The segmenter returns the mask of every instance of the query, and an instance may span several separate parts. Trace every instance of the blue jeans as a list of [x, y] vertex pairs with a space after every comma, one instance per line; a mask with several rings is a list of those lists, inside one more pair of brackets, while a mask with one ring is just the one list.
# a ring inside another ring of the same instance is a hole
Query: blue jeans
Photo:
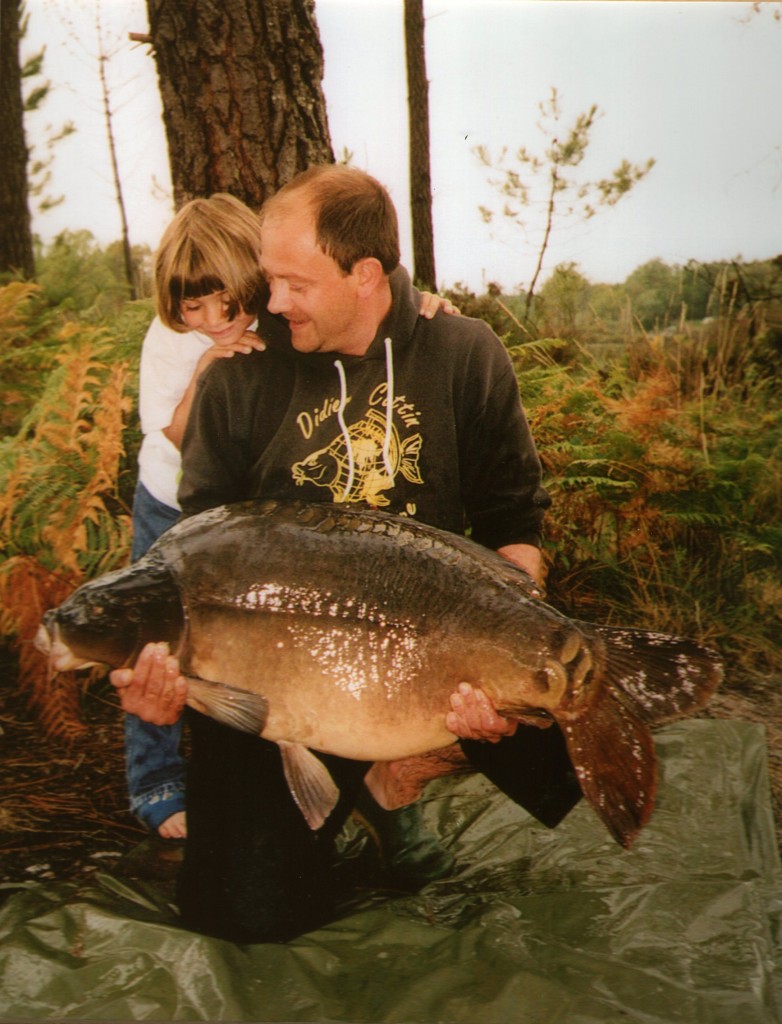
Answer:
[[[143, 721], [135, 715], [125, 714], [125, 761], [131, 811], [154, 832], [171, 815], [185, 809], [185, 764], [179, 753], [182, 727], [181, 722], [171, 726], [157, 726]], [[178, 520], [180, 512], [155, 499], [142, 483], [137, 483], [133, 505], [133, 542], [131, 556], [133, 562], [143, 556], [154, 541]]]
[[133, 540], [130, 560], [134, 562], [142, 557], [158, 538], [179, 520], [180, 511], [159, 501], [139, 482], [136, 487], [132, 508]]

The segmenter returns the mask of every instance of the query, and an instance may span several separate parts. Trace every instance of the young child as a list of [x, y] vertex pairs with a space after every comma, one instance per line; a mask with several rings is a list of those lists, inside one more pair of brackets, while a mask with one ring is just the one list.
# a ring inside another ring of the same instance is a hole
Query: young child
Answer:
[[[139, 559], [162, 533], [176, 522], [180, 514], [177, 498], [181, 443], [197, 380], [214, 359], [230, 357], [266, 347], [256, 332], [258, 315], [265, 308], [266, 286], [259, 269], [259, 228], [255, 213], [228, 194], [216, 194], [207, 199], [194, 199], [181, 209], [163, 235], [155, 261], [156, 315], [148, 330], [141, 352], [139, 407], [143, 438], [139, 456], [139, 473], [133, 506], [133, 561]], [[178, 752], [182, 726], [153, 726], [132, 715], [125, 715], [125, 757], [131, 810], [149, 827], [165, 838], [184, 838], [186, 831], [184, 791], [184, 763]]]
[[[176, 522], [180, 514], [177, 491], [181, 467], [180, 448], [197, 381], [215, 359], [229, 358], [267, 347], [258, 332], [259, 316], [266, 332], [288, 330], [265, 310], [269, 292], [259, 269], [260, 233], [257, 215], [233, 196], [217, 193], [206, 199], [195, 199], [183, 206], [162, 236], [155, 263], [156, 313], [143, 342], [140, 370], [139, 407], [143, 439], [139, 455], [139, 475], [134, 497], [132, 561], [138, 560], [162, 533]], [[154, 726], [129, 713], [125, 717], [125, 759], [131, 811], [152, 830], [168, 840], [186, 837], [184, 762], [179, 753], [182, 725]], [[421, 314], [430, 318], [442, 307], [445, 312], [458, 313], [447, 300], [423, 292]]]

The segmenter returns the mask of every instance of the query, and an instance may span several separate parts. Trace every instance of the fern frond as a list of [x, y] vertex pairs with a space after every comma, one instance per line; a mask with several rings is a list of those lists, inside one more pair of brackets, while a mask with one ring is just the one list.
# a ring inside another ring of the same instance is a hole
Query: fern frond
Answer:
[[0, 288], [0, 402], [0, 428], [4, 433], [16, 430], [27, 409], [40, 393], [59, 347], [56, 328], [57, 313], [48, 306], [39, 285], [22, 282], [13, 282]]
[[[68, 326], [60, 334], [68, 345], [60, 355], [44, 391], [13, 443], [4, 447], [1, 470], [0, 521], [4, 528], [3, 552], [7, 555], [33, 553], [51, 568], [60, 567], [74, 574], [83, 574], [86, 566], [118, 564], [126, 557], [129, 541], [129, 517], [122, 513], [117, 494], [118, 475], [124, 454], [123, 433], [133, 402], [127, 394], [129, 367], [113, 358], [111, 340], [103, 329]], [[90, 549], [88, 523], [95, 527], [95, 534], [104, 540], [104, 549], [98, 554]]]
[[31, 299], [40, 293], [40, 287], [33, 283], [14, 281], [0, 288], [0, 356], [5, 356], [8, 350], [19, 341], [20, 337], [27, 328], [29, 323]]
[[44, 611], [61, 603], [80, 581], [76, 576], [52, 573], [33, 557], [11, 558], [0, 565], [0, 626], [4, 635], [14, 635], [19, 657], [19, 683], [28, 694], [28, 702], [49, 735], [70, 742], [80, 737], [86, 731], [79, 714], [79, 684], [74, 673], [54, 675], [50, 672], [47, 659], [35, 648], [34, 641]]

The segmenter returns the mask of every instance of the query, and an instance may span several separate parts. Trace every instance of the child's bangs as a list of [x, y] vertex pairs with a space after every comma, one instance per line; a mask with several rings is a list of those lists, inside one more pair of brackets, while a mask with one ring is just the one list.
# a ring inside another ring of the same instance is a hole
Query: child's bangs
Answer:
[[176, 303], [188, 299], [195, 299], [226, 290], [226, 286], [221, 278], [212, 273], [180, 275], [172, 277], [170, 284], [170, 290], [172, 298]]

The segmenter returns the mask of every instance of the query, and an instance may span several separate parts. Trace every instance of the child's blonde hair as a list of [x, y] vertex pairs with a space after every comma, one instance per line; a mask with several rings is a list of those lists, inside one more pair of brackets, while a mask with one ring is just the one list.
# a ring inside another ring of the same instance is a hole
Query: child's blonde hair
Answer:
[[235, 197], [224, 193], [217, 193], [206, 199], [194, 199], [181, 208], [163, 234], [155, 259], [155, 276], [157, 313], [163, 323], [177, 332], [188, 331], [181, 314], [182, 300], [197, 298], [217, 292], [226, 291], [229, 297], [229, 316], [231, 320], [240, 312], [257, 315], [266, 304], [267, 288], [259, 267], [260, 252], [259, 223], [257, 215]]

